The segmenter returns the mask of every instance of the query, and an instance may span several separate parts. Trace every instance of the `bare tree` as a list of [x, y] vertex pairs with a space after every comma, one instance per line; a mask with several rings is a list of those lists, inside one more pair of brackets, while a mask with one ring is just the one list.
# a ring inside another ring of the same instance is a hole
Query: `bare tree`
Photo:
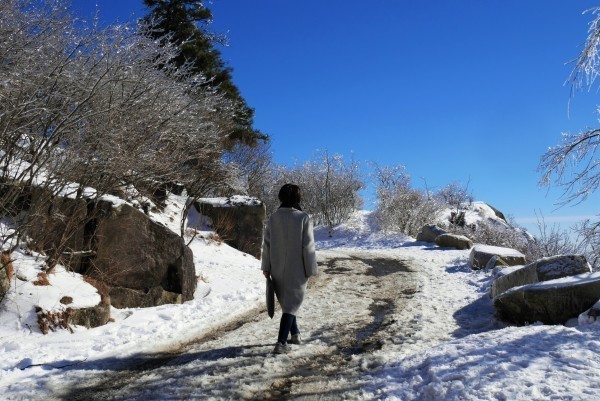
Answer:
[[230, 164], [240, 172], [239, 176], [241, 180], [242, 193], [244, 193], [262, 200], [263, 198], [268, 197], [272, 190], [273, 186], [272, 178], [274, 174], [271, 149], [269, 140], [259, 140], [255, 146], [250, 146], [240, 143], [236, 144], [224, 154], [224, 159], [226, 163]]
[[370, 177], [375, 181], [378, 203], [376, 211], [376, 215], [380, 226], [385, 229], [398, 230], [415, 238], [421, 228], [426, 224], [434, 223], [438, 220], [444, 205], [435, 198], [431, 198], [428, 193], [411, 187], [410, 177], [405, 171], [405, 167], [401, 165], [389, 167], [381, 167], [374, 163], [372, 165], [373, 172]]
[[[22, 234], [44, 215], [48, 218], [39, 228], [47, 231], [51, 237], [50, 259], [54, 264], [64, 252], [71, 236], [90, 216], [85, 213], [89, 208], [86, 204], [125, 185], [133, 186], [141, 193], [150, 193], [170, 182], [182, 183], [194, 196], [232, 182], [236, 173], [222, 162], [222, 144], [226, 133], [222, 120], [233, 119], [233, 106], [216, 93], [204, 77], [192, 74], [187, 66], [175, 67], [172, 61], [177, 56], [177, 50], [150, 37], [152, 25], [99, 27], [75, 22], [62, 0], [6, 0], [0, 3], [0, 215], [17, 217], [22, 209], [30, 210], [18, 223], [17, 235]], [[58, 198], [73, 200], [65, 206]]]
[[[564, 133], [560, 144], [550, 148], [541, 158], [538, 169], [542, 173], [541, 184], [547, 186], [554, 184], [564, 189], [562, 204], [583, 202], [600, 187], [600, 161], [597, 154], [600, 143], [600, 129], [594, 128], [576, 134]], [[600, 74], [600, 7], [595, 7], [586, 12], [591, 13], [594, 17], [589, 27], [588, 34], [583, 50], [577, 58], [569, 79], [573, 93], [577, 90], [586, 86], [591, 88]], [[585, 242], [588, 246], [585, 251], [592, 260], [598, 260], [600, 256], [597, 245], [600, 241], [600, 224], [589, 222], [582, 224], [580, 232], [584, 237]]]
[[311, 160], [290, 167], [284, 166], [273, 166], [270, 170], [270, 179], [265, 181], [265, 185], [271, 184], [269, 194], [265, 194], [263, 200], [267, 208], [267, 213], [274, 211], [279, 204], [277, 194], [281, 186], [285, 183], [293, 183], [301, 187], [303, 209], [313, 217], [315, 224], [321, 224], [331, 228], [348, 220], [353, 212], [362, 207], [363, 202], [359, 192], [364, 186], [359, 164], [353, 158], [348, 162], [344, 160], [343, 156], [336, 154], [330, 155], [328, 151], [322, 151], [316, 153]]

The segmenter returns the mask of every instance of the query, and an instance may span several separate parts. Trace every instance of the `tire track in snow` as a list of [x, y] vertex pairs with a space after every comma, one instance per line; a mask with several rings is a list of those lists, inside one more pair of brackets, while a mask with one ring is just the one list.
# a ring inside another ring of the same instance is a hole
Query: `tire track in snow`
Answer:
[[142, 360], [133, 360], [117, 372], [105, 374], [104, 379], [74, 388], [63, 397], [70, 400], [193, 399], [299, 399], [306, 400], [350, 398], [360, 398], [363, 388], [369, 380], [369, 372], [378, 368], [382, 362], [372, 354], [381, 349], [387, 342], [409, 337], [418, 328], [396, 321], [397, 316], [418, 289], [416, 275], [409, 262], [364, 251], [345, 252], [337, 251], [319, 251], [321, 274], [310, 281], [306, 299], [298, 317], [298, 323], [306, 344], [294, 347], [289, 355], [270, 355], [277, 335], [279, 312], [273, 321], [265, 317], [264, 308], [255, 310], [180, 350], [146, 357]]

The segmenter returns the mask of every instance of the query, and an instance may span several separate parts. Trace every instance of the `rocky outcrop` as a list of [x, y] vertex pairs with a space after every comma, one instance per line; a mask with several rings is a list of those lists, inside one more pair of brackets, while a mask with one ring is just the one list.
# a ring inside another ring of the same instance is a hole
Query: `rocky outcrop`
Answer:
[[440, 235], [448, 233], [443, 229], [433, 224], [428, 224], [423, 226], [416, 238], [416, 241], [423, 242], [435, 242], [435, 239]]
[[492, 210], [496, 216], [497, 217], [506, 223], [507, 223], [506, 217], [505, 216], [502, 212], [491, 205], [487, 203], [483, 202], [483, 204], [484, 204]]
[[584, 256], [580, 255], [559, 255], [540, 259], [521, 268], [505, 273], [500, 272], [498, 277], [493, 281], [491, 291], [491, 296], [495, 297], [512, 288], [529, 284], [587, 273], [591, 273], [591, 268]]
[[161, 286], [156, 286], [147, 291], [130, 289], [131, 288], [117, 287], [110, 288], [109, 294], [112, 305], [117, 308], [142, 307], [148, 307], [173, 303], [182, 303], [182, 295], [174, 292], [165, 291]]
[[[83, 250], [85, 246], [85, 224], [88, 218], [88, 205], [85, 199], [74, 199], [67, 197], [54, 196], [46, 189], [34, 187], [31, 189], [30, 202], [31, 208], [29, 212], [28, 233], [33, 241], [30, 245], [37, 251], [48, 254], [50, 250], [58, 248], [73, 250]], [[76, 272], [81, 262], [81, 255], [74, 253], [63, 255], [61, 262]]]
[[[181, 237], [166, 227], [154, 221], [137, 209], [123, 202], [114, 203], [107, 200], [96, 201], [55, 197], [51, 200], [46, 210], [30, 210], [33, 224], [27, 232], [41, 250], [60, 249], [65, 245], [69, 252], [62, 255], [64, 263], [72, 270], [92, 278], [106, 286], [105, 296], [115, 296], [115, 306], [122, 307], [154, 306], [170, 302], [184, 302], [192, 299], [197, 283], [192, 253]], [[32, 199], [45, 196], [33, 190]]]
[[473, 242], [468, 238], [464, 236], [460, 235], [452, 234], [446, 233], [448, 234], [443, 234], [436, 237], [435, 241], [436, 245], [442, 247], [451, 248], [455, 248], [461, 250], [465, 249], [469, 249], [473, 246]]
[[230, 198], [217, 198], [201, 199], [194, 204], [198, 212], [210, 219], [210, 228], [214, 229], [227, 244], [241, 251], [260, 259], [261, 254], [265, 215], [265, 205], [257, 199], [245, 197], [232, 197]]
[[511, 289], [495, 297], [493, 302], [498, 317], [506, 321], [518, 324], [525, 324], [537, 322], [548, 324], [563, 324], [569, 319], [577, 316], [591, 307], [597, 302], [600, 291], [600, 273], [588, 273], [564, 279], [553, 280], [531, 284]]
[[[167, 228], [149, 218], [143, 213], [127, 204], [116, 205], [102, 200], [97, 206], [99, 210], [93, 221], [93, 233], [90, 237], [89, 247], [94, 251], [94, 255], [87, 258], [81, 268], [83, 274], [89, 275], [109, 285], [111, 300], [113, 295], [120, 307], [152, 306], [165, 303], [169, 300], [184, 302], [192, 299], [197, 283], [192, 253], [182, 238]], [[145, 296], [121, 296], [133, 290]], [[163, 292], [180, 294], [180, 297], [162, 296]]]
[[526, 264], [526, 258], [523, 254], [516, 250], [509, 248], [508, 248], [478, 244], [473, 247], [470, 256], [470, 264], [473, 269], [480, 269], [485, 268], [492, 257], [497, 256], [503, 260], [508, 266], [522, 265]]

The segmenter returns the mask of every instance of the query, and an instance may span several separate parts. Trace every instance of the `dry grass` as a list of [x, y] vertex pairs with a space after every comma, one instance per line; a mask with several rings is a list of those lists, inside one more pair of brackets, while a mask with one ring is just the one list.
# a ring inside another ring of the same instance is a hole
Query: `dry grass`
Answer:
[[220, 212], [218, 212], [216, 216], [212, 217], [213, 224], [213, 228], [218, 235], [222, 241], [226, 241], [231, 240], [235, 237], [235, 232], [236, 226], [235, 213], [233, 208], [221, 208]]
[[58, 329], [64, 329], [68, 330], [72, 333], [74, 332], [72, 328], [69, 323], [74, 313], [74, 309], [68, 308], [63, 311], [51, 312], [43, 310], [40, 306], [36, 306], [37, 322], [40, 329], [43, 334], [48, 334], [50, 330], [54, 332]]
[[209, 243], [214, 243], [217, 245], [221, 245], [223, 242], [223, 240], [219, 234], [215, 232], [211, 232], [208, 237], [207, 239]]
[[13, 266], [10, 252], [4, 252], [0, 253], [0, 269], [5, 269], [9, 281], [11, 281], [13, 277], [14, 272], [14, 268]]
[[47, 274], [43, 272], [41, 272], [37, 274], [38, 278], [36, 281], [35, 281], [32, 283], [36, 286], [48, 286], [50, 285]]

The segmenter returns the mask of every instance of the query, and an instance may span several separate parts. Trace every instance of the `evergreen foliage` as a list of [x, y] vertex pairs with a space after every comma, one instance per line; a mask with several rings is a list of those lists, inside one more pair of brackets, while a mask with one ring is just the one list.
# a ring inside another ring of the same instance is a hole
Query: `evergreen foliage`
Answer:
[[156, 28], [153, 34], [156, 39], [167, 38], [181, 51], [174, 61], [175, 65], [182, 66], [189, 63], [194, 72], [202, 74], [207, 78], [212, 86], [216, 87], [218, 92], [234, 104], [235, 112], [232, 120], [224, 123], [230, 124], [229, 131], [225, 145], [230, 148], [237, 142], [241, 142], [247, 145], [255, 146], [259, 140], [267, 140], [267, 136], [253, 128], [254, 110], [249, 107], [232, 80], [232, 68], [224, 62], [219, 51], [213, 44], [219, 40], [206, 28], [212, 19], [212, 13], [201, 1], [193, 0], [143, 0], [150, 9], [150, 13], [144, 19], [152, 22]]

